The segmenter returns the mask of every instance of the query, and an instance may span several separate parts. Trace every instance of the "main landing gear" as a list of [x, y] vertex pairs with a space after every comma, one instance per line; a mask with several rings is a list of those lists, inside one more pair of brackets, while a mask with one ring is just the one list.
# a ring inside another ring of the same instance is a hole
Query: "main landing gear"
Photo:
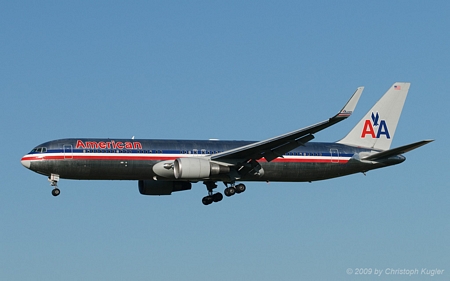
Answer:
[[223, 195], [219, 192], [215, 193], [214, 195], [213, 190], [213, 189], [217, 188], [217, 184], [216, 186], [215, 182], [208, 181], [207, 183], [205, 180], [204, 184], [206, 185], [208, 192], [208, 196], [203, 197], [202, 202], [205, 205], [209, 205], [214, 202], [219, 202], [223, 199]]
[[[202, 182], [206, 185], [208, 192], [208, 196], [203, 197], [202, 202], [205, 205], [209, 205], [213, 203], [214, 202], [218, 202], [222, 200], [223, 199], [223, 195], [219, 192], [215, 193], [213, 193], [213, 189], [217, 188], [217, 186], [215, 182], [209, 181], [204, 181], [206, 182]], [[224, 190], [224, 194], [228, 197], [229, 197], [237, 193], [238, 195], [246, 190], [246, 186], [243, 184], [234, 185], [234, 183], [230, 183], [232, 184]]]
[[57, 182], [59, 181], [59, 175], [57, 174], [51, 174], [48, 179], [50, 183], [51, 186], [55, 188], [52, 191], [52, 195], [56, 197], [57, 196], [60, 194], [60, 190], [57, 186]]
[[246, 190], [246, 186], [243, 184], [239, 184], [237, 185], [232, 185], [224, 190], [225, 195], [228, 197], [229, 197], [237, 193], [238, 195]]

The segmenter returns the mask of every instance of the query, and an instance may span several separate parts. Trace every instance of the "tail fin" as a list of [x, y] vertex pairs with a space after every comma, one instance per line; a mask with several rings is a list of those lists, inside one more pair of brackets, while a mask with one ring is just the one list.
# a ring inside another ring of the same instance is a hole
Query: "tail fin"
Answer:
[[338, 143], [375, 149], [380, 150], [387, 150], [390, 148], [401, 113], [410, 85], [410, 83], [402, 83], [396, 82], [392, 86], [384, 95], [360, 121], [350, 132], [347, 136], [342, 139]]

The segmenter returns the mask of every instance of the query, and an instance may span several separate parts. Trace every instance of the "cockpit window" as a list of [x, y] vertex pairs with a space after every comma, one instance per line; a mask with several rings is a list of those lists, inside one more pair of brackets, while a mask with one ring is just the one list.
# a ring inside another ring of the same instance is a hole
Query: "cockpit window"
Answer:
[[38, 147], [34, 148], [31, 152], [32, 153], [43, 153], [47, 152], [47, 148], [45, 147]]

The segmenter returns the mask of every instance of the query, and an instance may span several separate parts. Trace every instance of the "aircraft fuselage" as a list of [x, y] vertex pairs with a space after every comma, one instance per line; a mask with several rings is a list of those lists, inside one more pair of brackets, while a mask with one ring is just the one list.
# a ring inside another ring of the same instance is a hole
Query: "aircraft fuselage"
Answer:
[[[170, 175], [164, 177], [155, 173], [153, 168], [156, 163], [188, 157], [206, 157], [253, 143], [252, 141], [227, 141], [211, 140], [207, 141], [193, 140], [171, 140], [77, 139], [63, 139], [44, 143], [38, 146], [22, 158], [22, 164], [35, 172], [46, 175], [57, 174], [62, 178], [84, 180], [146, 180], [150, 179], [167, 180], [176, 179]], [[360, 161], [360, 155], [373, 152], [372, 150], [334, 143], [309, 142], [303, 146], [299, 147], [268, 163], [264, 158], [257, 160], [264, 171], [263, 175], [246, 174], [239, 181], [261, 181], [304, 182], [322, 180], [370, 170], [400, 163], [406, 159], [402, 156], [392, 157], [382, 162]], [[222, 175], [216, 175], [202, 180], [226, 181]]]

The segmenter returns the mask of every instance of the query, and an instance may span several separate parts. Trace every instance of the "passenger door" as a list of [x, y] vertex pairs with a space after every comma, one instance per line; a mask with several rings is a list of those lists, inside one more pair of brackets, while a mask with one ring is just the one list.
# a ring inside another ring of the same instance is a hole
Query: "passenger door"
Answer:
[[63, 145], [64, 159], [73, 159], [73, 149], [72, 145]]

